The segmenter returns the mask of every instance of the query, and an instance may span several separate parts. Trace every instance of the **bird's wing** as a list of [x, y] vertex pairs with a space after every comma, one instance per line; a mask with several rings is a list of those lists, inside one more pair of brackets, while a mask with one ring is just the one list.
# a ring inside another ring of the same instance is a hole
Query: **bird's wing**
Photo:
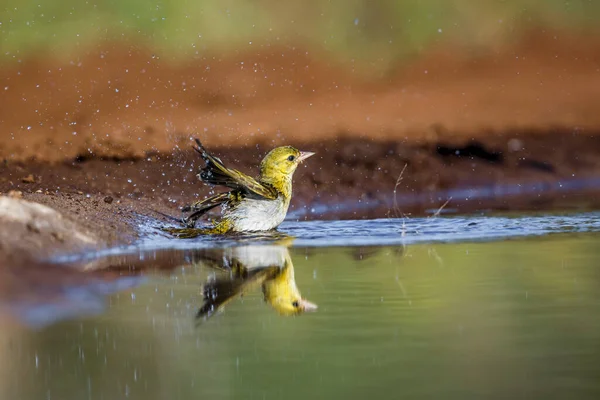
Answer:
[[277, 272], [278, 267], [267, 267], [253, 271], [247, 271], [239, 272], [227, 277], [220, 277], [207, 283], [203, 288], [204, 303], [198, 311], [196, 315], [197, 319], [210, 317], [216, 312], [222, 309], [228, 303], [236, 297], [242, 295], [253, 287], [261, 285], [264, 280], [269, 278]]
[[191, 211], [192, 213], [184, 219], [184, 224], [193, 226], [198, 219], [203, 215], [212, 209], [229, 201], [231, 197], [230, 196], [230, 192], [226, 192], [224, 193], [220, 193], [197, 202], [183, 208], [182, 211], [186, 212]]
[[202, 180], [208, 184], [225, 186], [234, 189], [240, 190], [251, 196], [261, 198], [274, 200], [279, 196], [276, 190], [269, 186], [263, 185], [255, 179], [242, 173], [234, 169], [230, 169], [224, 166], [220, 159], [209, 154], [198, 139], [195, 139], [197, 146], [193, 148], [199, 153], [206, 163], [206, 166], [201, 170], [199, 175]]

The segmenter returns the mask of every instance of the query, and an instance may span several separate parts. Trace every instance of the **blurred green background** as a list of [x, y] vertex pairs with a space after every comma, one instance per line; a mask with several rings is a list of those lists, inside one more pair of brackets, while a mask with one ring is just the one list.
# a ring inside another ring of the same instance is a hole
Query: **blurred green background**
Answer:
[[253, 46], [294, 44], [313, 50], [326, 50], [344, 59], [387, 61], [416, 53], [433, 43], [455, 42], [475, 46], [484, 46], [511, 38], [526, 30], [539, 27], [584, 29], [595, 24], [600, 11], [600, 2], [592, 0], [395, 0], [370, 1], [366, 0], [291, 0], [287, 1], [265, 0], [117, 0], [95, 1], [67, 0], [4, 0], [0, 14], [1, 62], [20, 60], [35, 54], [41, 56], [61, 56], [74, 51], [84, 51], [87, 46], [99, 41], [122, 41], [145, 44], [156, 51], [183, 58], [207, 52], [221, 52]]

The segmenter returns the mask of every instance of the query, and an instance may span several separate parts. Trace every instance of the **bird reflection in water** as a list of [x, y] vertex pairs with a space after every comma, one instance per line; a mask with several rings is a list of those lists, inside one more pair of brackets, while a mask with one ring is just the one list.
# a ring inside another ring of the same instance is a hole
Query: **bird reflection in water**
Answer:
[[204, 303], [197, 313], [197, 318], [208, 318], [224, 308], [226, 304], [248, 291], [261, 287], [265, 301], [281, 315], [288, 316], [316, 310], [318, 306], [302, 297], [295, 281], [293, 264], [287, 247], [280, 245], [245, 245], [221, 249], [214, 249], [204, 252], [198, 261], [210, 267], [226, 272], [217, 276], [206, 284], [203, 288]]
[[[135, 275], [152, 271], [169, 272], [183, 265], [196, 265], [216, 270], [216, 274], [208, 279], [202, 290], [204, 302], [197, 313], [198, 321], [204, 320], [223, 310], [228, 303], [252, 290], [262, 289], [265, 302], [275, 309], [280, 315], [288, 316], [316, 310], [317, 306], [302, 297], [295, 281], [294, 268], [288, 247], [292, 239], [288, 237], [283, 238], [271, 235], [267, 236], [237, 237], [236, 243], [229, 247], [219, 247], [195, 249], [164, 249], [106, 258], [93, 263], [87, 268], [117, 270], [122, 274], [127, 273]], [[259, 244], [255, 240], [275, 240], [275, 242]]]

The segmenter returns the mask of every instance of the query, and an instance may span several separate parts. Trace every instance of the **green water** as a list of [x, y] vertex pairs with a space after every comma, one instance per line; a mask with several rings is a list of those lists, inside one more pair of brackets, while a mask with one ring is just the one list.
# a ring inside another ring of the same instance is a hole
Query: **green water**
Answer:
[[[195, 315], [202, 302], [201, 286], [211, 279], [231, 279], [231, 273], [211, 268], [203, 252], [164, 250], [143, 257], [164, 270], [147, 273], [145, 284], [109, 296], [107, 310], [102, 314], [63, 321], [37, 330], [6, 323], [0, 330], [0, 399], [249, 399], [366, 398], [491, 398], [600, 399], [600, 234], [557, 235], [480, 243], [416, 244], [390, 247], [289, 248], [297, 288], [305, 298], [319, 305], [317, 311], [296, 316], [282, 316], [264, 300], [260, 285], [233, 299], [218, 313], [197, 323]], [[263, 246], [246, 246], [246, 255], [268, 257]], [[287, 247], [270, 246], [266, 252], [286, 256]]]

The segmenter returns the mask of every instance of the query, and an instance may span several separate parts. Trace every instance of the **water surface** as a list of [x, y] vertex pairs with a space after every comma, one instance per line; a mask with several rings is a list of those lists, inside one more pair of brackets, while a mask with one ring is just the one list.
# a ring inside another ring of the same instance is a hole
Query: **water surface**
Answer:
[[[218, 242], [188, 241], [169, 248], [166, 239], [151, 238], [134, 253], [131, 248], [116, 249], [85, 261], [128, 279], [143, 274], [143, 281], [107, 297], [107, 309], [99, 314], [77, 316], [38, 328], [3, 323], [1, 330], [0, 398], [39, 399], [180, 399], [203, 398], [225, 399], [388, 398], [545, 398], [600, 398], [600, 237], [596, 213], [576, 216], [547, 216], [497, 219], [496, 229], [487, 218], [443, 218], [432, 220], [375, 222], [285, 223], [283, 231], [298, 238], [265, 238]], [[318, 305], [318, 310], [288, 317], [272, 299], [265, 299], [266, 285], [285, 276], [281, 299], [296, 291], [305, 299]], [[230, 288], [225, 304], [197, 318], [206, 284]], [[272, 275], [254, 273], [274, 266]], [[150, 248], [151, 240], [160, 241], [158, 248]]]

